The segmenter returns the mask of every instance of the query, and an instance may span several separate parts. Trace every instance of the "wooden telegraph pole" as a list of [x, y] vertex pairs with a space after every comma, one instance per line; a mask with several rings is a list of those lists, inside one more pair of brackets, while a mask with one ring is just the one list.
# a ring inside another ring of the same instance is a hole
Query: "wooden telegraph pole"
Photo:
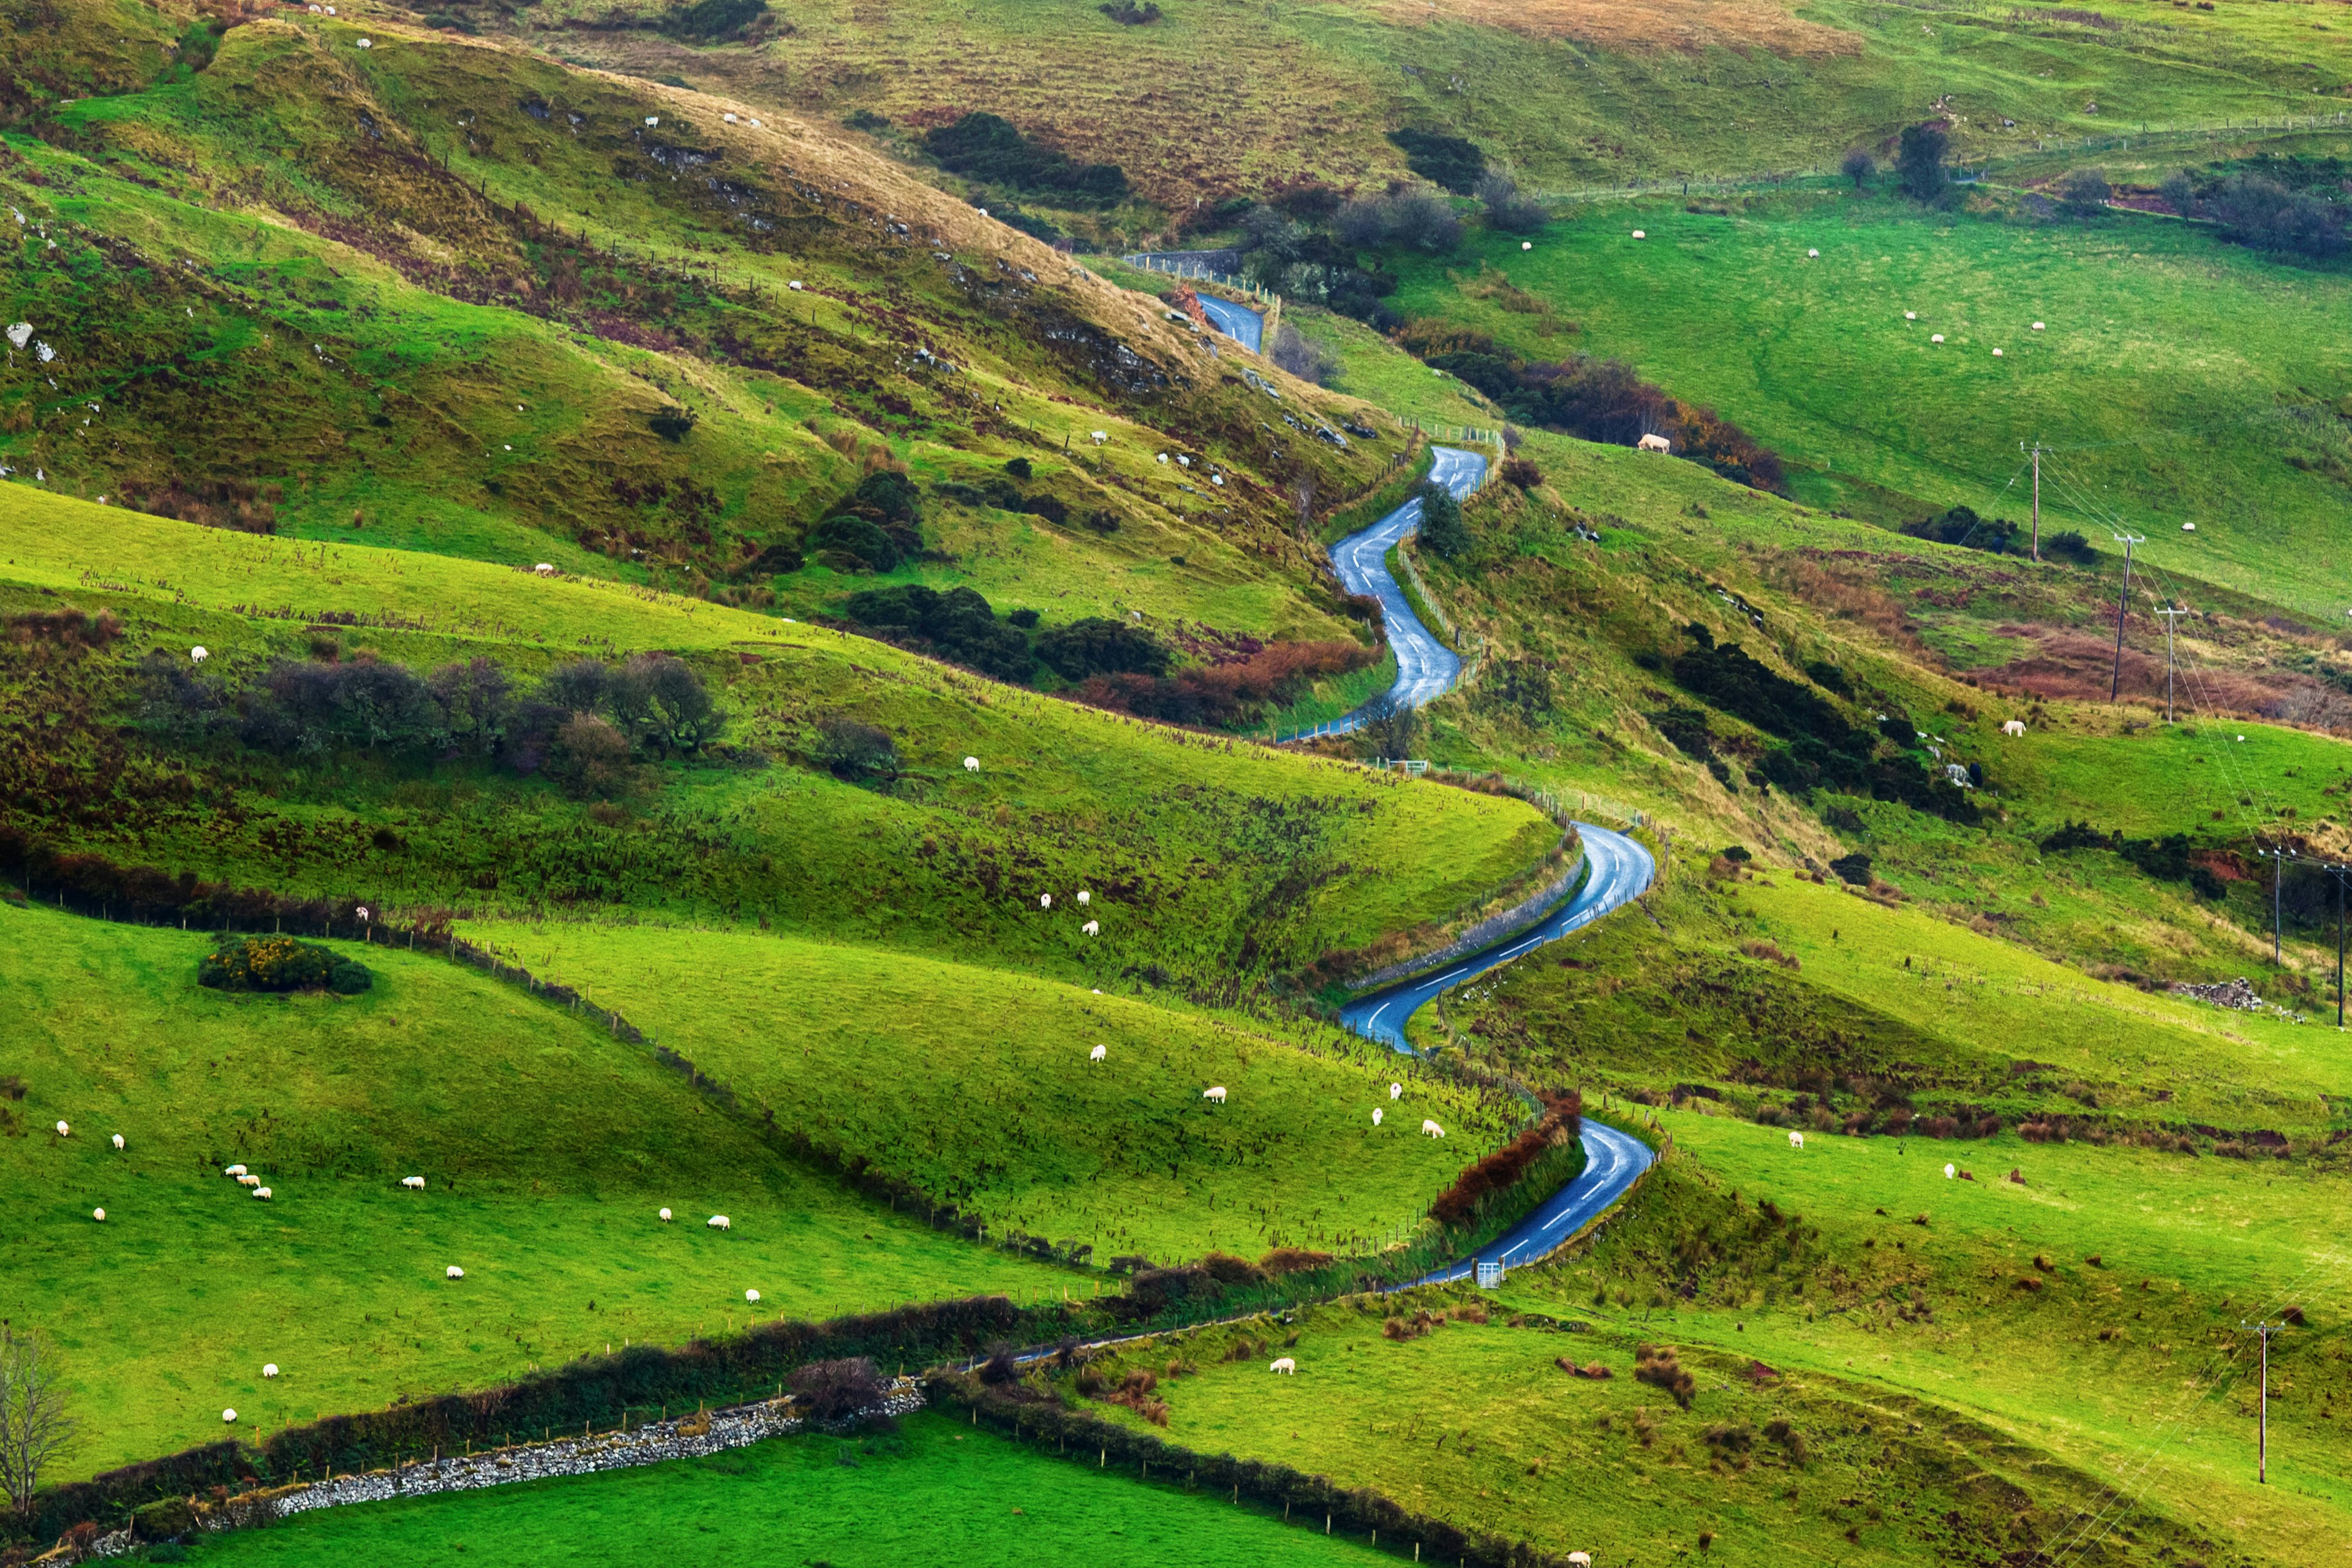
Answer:
[[2242, 1331], [2257, 1332], [2261, 1339], [2261, 1399], [2258, 1430], [2258, 1482], [2267, 1484], [2267, 1350], [2269, 1338], [2284, 1328], [2286, 1324], [2246, 1323], [2241, 1322]]

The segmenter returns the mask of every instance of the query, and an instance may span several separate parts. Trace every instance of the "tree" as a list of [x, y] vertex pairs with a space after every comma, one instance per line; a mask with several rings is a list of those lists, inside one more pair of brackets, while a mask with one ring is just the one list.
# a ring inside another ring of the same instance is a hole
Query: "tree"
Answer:
[[886, 784], [898, 779], [903, 766], [891, 735], [878, 727], [843, 716], [829, 716], [817, 721], [818, 738], [811, 755], [837, 777], [853, 783], [874, 777]]
[[835, 1424], [879, 1408], [885, 1396], [877, 1365], [868, 1358], [858, 1357], [824, 1361], [805, 1365], [792, 1373], [791, 1384], [796, 1398], [818, 1425]]
[[1484, 205], [1488, 227], [1516, 233], [1536, 233], [1549, 221], [1550, 213], [1538, 200], [1521, 195], [1512, 176], [1498, 171], [1490, 171], [1479, 181], [1475, 194]]
[[1461, 504], [1449, 489], [1433, 480], [1424, 482], [1415, 493], [1423, 507], [1418, 534], [1423, 545], [1444, 560], [1452, 560], [1467, 551], [1472, 542], [1464, 522]]
[[2165, 178], [2158, 187], [2161, 199], [2178, 215], [2185, 218], [2190, 216], [2196, 205], [2196, 189], [2193, 180], [2186, 170], [2178, 170]]
[[0, 1327], [0, 1480], [14, 1509], [21, 1514], [28, 1510], [43, 1468], [71, 1437], [77, 1426], [67, 1411], [66, 1394], [54, 1362], [35, 1335]]
[[1850, 180], [1859, 192], [1876, 171], [1876, 162], [1872, 153], [1864, 148], [1856, 147], [1847, 152], [1841, 164], [1842, 173]]
[[1948, 149], [1948, 132], [1942, 124], [1930, 121], [1907, 127], [1901, 132], [1895, 163], [1899, 184], [1906, 195], [1919, 202], [1931, 204], [1941, 200], [1950, 189], [1950, 176], [1944, 162]]
[[646, 735], [665, 752], [692, 753], [720, 733], [727, 723], [726, 714], [716, 708], [700, 677], [684, 661], [665, 653], [647, 653], [632, 657], [624, 672], [644, 681], [644, 728]]
[[2083, 168], [2070, 171], [2057, 182], [2056, 189], [2063, 205], [2070, 215], [2077, 216], [2092, 216], [2103, 212], [2112, 194], [2112, 187], [2099, 169]]
[[1412, 706], [1396, 700], [1392, 693], [1384, 693], [1364, 709], [1361, 733], [1373, 756], [1392, 760], [1410, 758], [1419, 733], [1419, 719]]

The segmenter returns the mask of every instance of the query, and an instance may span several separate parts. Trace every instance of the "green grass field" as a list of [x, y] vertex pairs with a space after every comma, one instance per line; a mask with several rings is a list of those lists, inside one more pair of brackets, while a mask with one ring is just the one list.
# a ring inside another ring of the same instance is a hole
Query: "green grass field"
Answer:
[[[1575, 351], [1625, 358], [1679, 397], [1717, 408], [1789, 459], [1797, 495], [1816, 504], [1921, 516], [1958, 502], [2021, 521], [2031, 500], [2020, 445], [2040, 439], [2058, 453], [2045, 464], [2044, 529], [2079, 528], [2104, 550], [2114, 517], [2148, 535], [2144, 559], [2159, 572], [2225, 584], [2310, 614], [2334, 616], [2342, 562], [2329, 521], [2342, 508], [2345, 437], [2332, 409], [2352, 388], [2324, 346], [2352, 286], [2341, 274], [2285, 266], [2169, 219], [2119, 215], [2087, 226], [1926, 214], [1898, 200], [1817, 190], [1708, 215], [1657, 201], [1587, 209], [1551, 228], [1523, 256], [1515, 237], [1482, 237], [1455, 259], [1410, 267], [1399, 308], [1474, 324], [1539, 360]], [[1528, 318], [1458, 292], [1446, 270], [1470, 277], [1483, 262], [1582, 325], [1569, 342], [1530, 338]], [[1874, 489], [1917, 500], [1874, 500]]]
[[1334, 1539], [1208, 1498], [1108, 1476], [926, 1415], [911, 1418], [895, 1436], [784, 1437], [718, 1456], [590, 1477], [308, 1513], [269, 1529], [208, 1539], [188, 1560], [211, 1565], [393, 1564], [457, 1554], [546, 1564], [613, 1565], [671, 1554], [786, 1568], [820, 1561], [845, 1568], [887, 1568], [910, 1563], [1099, 1564], [1110, 1568], [1180, 1560], [1209, 1568], [1391, 1561], [1364, 1543]]
[[[53, 1333], [86, 1422], [64, 1465], [75, 1476], [210, 1439], [229, 1405], [256, 1429], [489, 1384], [632, 1340], [670, 1344], [745, 1321], [745, 1289], [761, 1290], [760, 1316], [816, 1318], [988, 1290], [1050, 1294], [1082, 1280], [937, 1233], [778, 1154], [749, 1120], [723, 1114], [651, 1054], [446, 960], [339, 942], [375, 970], [374, 987], [359, 997], [229, 995], [194, 984], [206, 938], [0, 904], [0, 988], [11, 998], [10, 1071], [25, 1097], [0, 1100], [0, 1234], [11, 1264], [0, 1284], [0, 1314]], [[273, 1191], [266, 1205], [220, 1173], [227, 1163], [247, 1163]], [[700, 1223], [717, 1212], [735, 1222], [724, 1235]], [[422, 1193], [397, 1186], [410, 1173], [428, 1178]]]
[[[1385, 1090], [1398, 1066], [1377, 1047], [1328, 1029], [1248, 1027], [1126, 997], [892, 952], [718, 931], [542, 923], [467, 924], [461, 931], [548, 980], [582, 988], [734, 1090], [752, 1112], [847, 1161], [856, 1157], [1004, 1228], [1092, 1246], [1097, 1265], [1124, 1253], [1164, 1262], [1217, 1249], [1255, 1257], [1281, 1244], [1357, 1252], [1416, 1222], [1431, 1199], [1517, 1119], [1516, 1103], [1480, 1104], [1451, 1087], [1420, 1079], [1393, 1107]], [[1417, 1135], [1423, 1115], [1447, 1126], [1444, 1142]], [[1074, 927], [1087, 910], [1037, 914]], [[1229, 1089], [1225, 1105], [1203, 1103], [1210, 1085]], [[1385, 1126], [1371, 1125], [1373, 1106], [1389, 1107]]]

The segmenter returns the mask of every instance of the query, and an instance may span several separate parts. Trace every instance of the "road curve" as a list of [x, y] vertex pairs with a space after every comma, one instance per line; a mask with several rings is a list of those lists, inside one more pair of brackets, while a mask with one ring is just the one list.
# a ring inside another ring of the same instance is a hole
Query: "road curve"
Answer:
[[1196, 296], [1212, 323], [1216, 329], [1255, 353], [1262, 350], [1264, 318], [1258, 310], [1202, 292]]
[[[1340, 1010], [1345, 1026], [1399, 1052], [1412, 1054], [1403, 1029], [1412, 1013], [1439, 994], [1581, 927], [1628, 902], [1651, 885], [1656, 868], [1649, 849], [1622, 833], [1580, 821], [1578, 827], [1590, 871], [1580, 889], [1533, 927], [1421, 977], [1357, 998]], [[1347, 589], [1380, 598], [1399, 677], [1388, 692], [1324, 731], [1342, 732], [1360, 726], [1373, 710], [1392, 703], [1420, 707], [1452, 689], [1460, 678], [1461, 661], [1421, 623], [1386, 565], [1387, 552], [1420, 525], [1422, 507], [1417, 498], [1333, 547], [1330, 558]], [[1548, 1253], [1622, 1197], [1654, 1157], [1645, 1143], [1617, 1129], [1588, 1119], [1582, 1127], [1588, 1166], [1577, 1178], [1496, 1240], [1414, 1283], [1440, 1282], [1472, 1276], [1479, 1261], [1530, 1262]], [[1465, 497], [1484, 476], [1486, 459], [1473, 451], [1436, 447], [1431, 477]]]

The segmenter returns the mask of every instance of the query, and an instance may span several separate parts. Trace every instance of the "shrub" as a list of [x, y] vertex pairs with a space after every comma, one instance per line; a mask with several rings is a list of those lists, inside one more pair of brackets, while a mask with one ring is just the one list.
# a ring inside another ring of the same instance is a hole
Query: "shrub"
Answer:
[[226, 940], [199, 962], [198, 983], [203, 985], [223, 990], [279, 993], [324, 990], [353, 995], [372, 987], [371, 971], [326, 947], [278, 934]]
[[737, 36], [769, 12], [768, 0], [695, 0], [695, 3], [668, 14], [660, 24], [659, 30], [675, 37], [695, 42], [709, 42]]
[[1313, 1269], [1328, 1264], [1334, 1260], [1334, 1254], [1295, 1247], [1277, 1247], [1262, 1256], [1258, 1265], [1267, 1275], [1276, 1277]]
[[10, 639], [23, 646], [48, 645], [74, 650], [102, 649], [123, 635], [121, 626], [110, 610], [101, 610], [93, 616], [69, 605], [52, 611], [30, 611], [9, 616], [5, 624]]
[[1156, 0], [1147, 0], [1139, 6], [1132, 0], [1120, 0], [1115, 5], [1107, 1], [1097, 7], [1098, 11], [1122, 26], [1144, 26], [1158, 22], [1162, 13]]
[[829, 716], [817, 721], [818, 739], [811, 753], [814, 760], [841, 779], [856, 782], [874, 778], [887, 784], [898, 777], [902, 765], [892, 737], [881, 728], [842, 716]]
[[1489, 172], [1476, 183], [1476, 195], [1484, 206], [1487, 226], [1501, 231], [1526, 234], [1538, 232], [1549, 220], [1550, 213], [1539, 201], [1521, 194], [1512, 177], [1498, 172]]
[[888, 572], [898, 563], [899, 550], [882, 527], [870, 520], [843, 512], [825, 518], [808, 532], [807, 544], [832, 566], [855, 571]]
[[580, 712], [564, 721], [555, 734], [548, 752], [546, 771], [569, 795], [580, 799], [625, 793], [634, 782], [629, 742], [611, 721], [596, 712]]
[[2328, 206], [2307, 195], [2295, 192], [2263, 175], [2241, 173], [2231, 176], [2207, 204], [2222, 225], [2226, 238], [2253, 247], [2322, 259], [2342, 254], [2347, 246], [2343, 228]]
[[1529, 458], [1512, 457], [1505, 459], [1499, 470], [1499, 476], [1504, 481], [1523, 491], [1533, 489], [1543, 482], [1542, 471], [1538, 464]]
[[2064, 530], [2045, 537], [2040, 543], [2044, 553], [2063, 557], [2080, 563], [2092, 560], [2097, 554], [2086, 537], [2077, 530]]
[[1695, 1377], [1681, 1366], [1674, 1351], [1644, 1344], [1638, 1347], [1634, 1376], [1637, 1380], [1659, 1388], [1673, 1397], [1679, 1407], [1687, 1410], [1692, 1405], [1696, 1390]]
[[1871, 153], [1864, 149], [1858, 147], [1848, 151], [1841, 163], [1841, 171], [1853, 184], [1858, 192], [1876, 171], [1876, 162]]
[[1129, 623], [1105, 617], [1087, 617], [1061, 627], [1054, 628], [1038, 636], [1034, 644], [1037, 656], [1065, 679], [1076, 682], [1097, 675], [1130, 673], [1156, 677], [1165, 675], [1169, 663], [1169, 650], [1145, 630]]
[[1766, 1437], [1785, 1450], [1793, 1463], [1801, 1464], [1807, 1460], [1809, 1450], [1805, 1436], [1786, 1417], [1774, 1417], [1762, 1428]]
[[789, 1382], [794, 1396], [818, 1424], [837, 1423], [880, 1405], [884, 1394], [877, 1369], [870, 1358], [859, 1356], [815, 1362], [794, 1370]]
[[1950, 190], [1950, 176], [1944, 162], [1950, 143], [1948, 130], [1941, 123], [1931, 121], [1906, 127], [1900, 134], [1895, 165], [1898, 182], [1904, 194], [1917, 201], [1933, 205], [1946, 199]]
[[1331, 355], [1300, 333], [1289, 321], [1284, 321], [1278, 326], [1272, 342], [1268, 347], [1267, 356], [1276, 366], [1300, 379], [1318, 385], [1326, 384], [1338, 369], [1338, 363]]
[[1388, 139], [1405, 153], [1408, 166], [1415, 174], [1456, 195], [1469, 195], [1476, 191], [1486, 172], [1486, 155], [1475, 142], [1460, 137], [1414, 129], [1402, 129], [1389, 133]]
[[674, 442], [680, 441], [692, 430], [698, 417], [694, 410], [679, 407], [667, 406], [647, 416], [650, 429], [664, 439]]
[[1034, 674], [1037, 662], [1026, 635], [997, 621], [988, 602], [973, 589], [960, 586], [943, 593], [914, 584], [867, 590], [851, 595], [841, 606], [841, 614], [862, 627], [898, 644], [963, 665], [1003, 681], [1025, 681]]
[[1244, 1258], [1212, 1250], [1201, 1258], [1201, 1267], [1212, 1279], [1221, 1285], [1249, 1284], [1264, 1284], [1270, 1279], [1267, 1272], [1258, 1265]]
[[1072, 207], [1109, 207], [1126, 199], [1130, 191], [1127, 176], [1115, 163], [1079, 164], [1057, 150], [1033, 142], [1000, 116], [974, 110], [950, 124], [925, 132], [925, 148], [943, 167], [974, 180], [1035, 195]]
[[1223, 726], [1254, 722], [1268, 707], [1291, 701], [1314, 679], [1355, 669], [1376, 660], [1377, 653], [1351, 640], [1306, 643], [1275, 643], [1234, 662], [1186, 668], [1167, 679], [1127, 673], [1090, 678], [1067, 694], [1087, 704], [1178, 724]]
[[1474, 1218], [1485, 1200], [1515, 1185], [1544, 1152], [1559, 1144], [1574, 1142], [1580, 1134], [1580, 1093], [1573, 1091], [1551, 1100], [1539, 1121], [1502, 1147], [1463, 1170], [1454, 1184], [1431, 1205], [1430, 1215], [1443, 1225], [1459, 1226]]
[[1473, 542], [1464, 522], [1462, 505], [1448, 488], [1433, 480], [1424, 481], [1413, 493], [1421, 504], [1421, 518], [1417, 532], [1421, 543], [1441, 558], [1451, 561], [1467, 552]]
[[1394, 245], [1437, 254], [1451, 252], [1460, 244], [1461, 225], [1450, 204], [1439, 194], [1424, 188], [1392, 191], [1379, 196], [1351, 201], [1340, 209], [1334, 221], [1334, 233], [1341, 247], [1349, 252]]
[[2070, 215], [2077, 216], [2094, 216], [2104, 211], [2114, 189], [2105, 179], [2102, 171], [2093, 168], [2071, 170], [2060, 178], [2055, 187], [2063, 205]]

